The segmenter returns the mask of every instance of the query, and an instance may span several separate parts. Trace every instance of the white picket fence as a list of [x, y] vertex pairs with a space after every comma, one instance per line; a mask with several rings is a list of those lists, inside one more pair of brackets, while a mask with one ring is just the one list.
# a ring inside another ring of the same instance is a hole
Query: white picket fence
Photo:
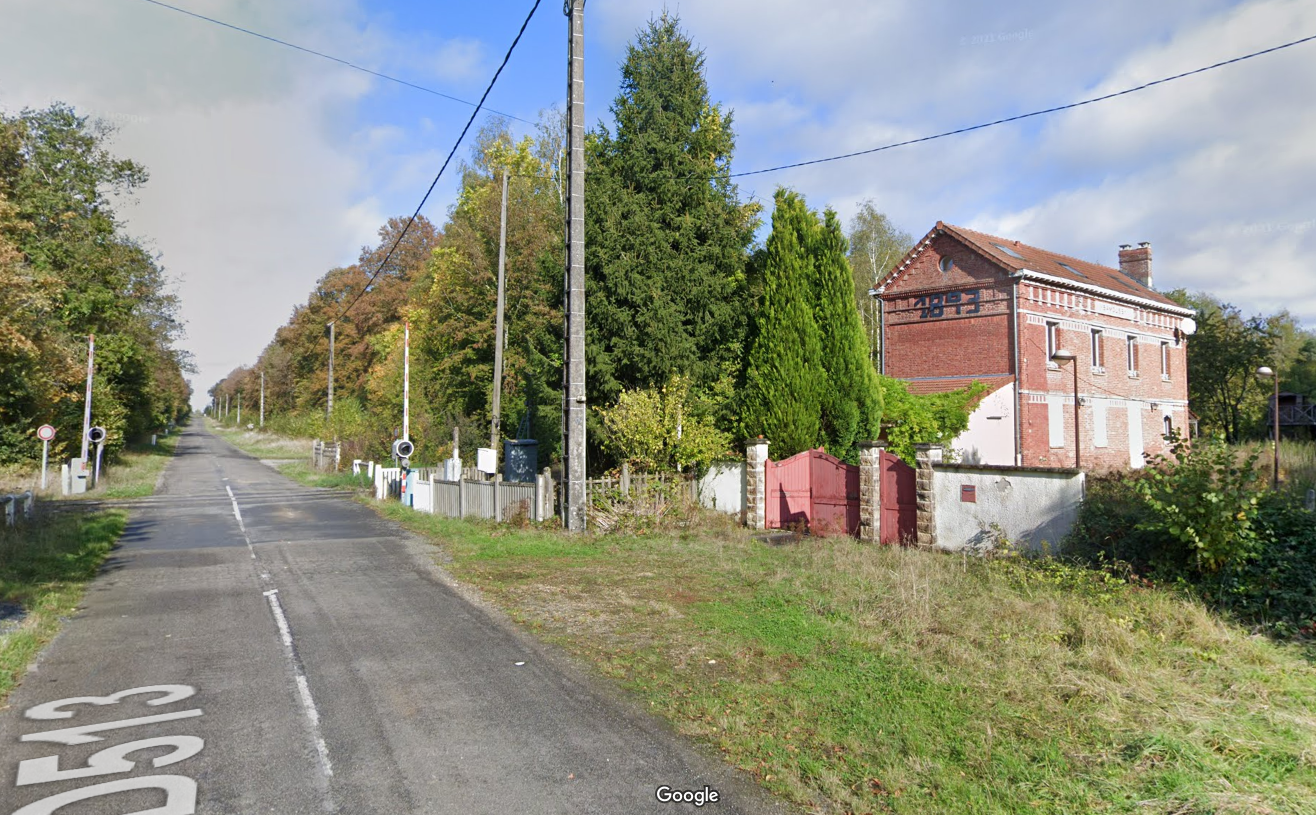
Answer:
[[527, 483], [464, 479], [456, 481], [442, 480], [439, 468], [424, 468], [412, 471], [415, 476], [410, 491], [404, 490], [402, 469], [367, 465], [373, 474], [376, 500], [399, 499], [417, 511], [457, 518], [481, 518], [502, 521], [520, 513], [534, 522], [554, 516], [554, 482], [546, 472], [538, 475], [535, 482]]

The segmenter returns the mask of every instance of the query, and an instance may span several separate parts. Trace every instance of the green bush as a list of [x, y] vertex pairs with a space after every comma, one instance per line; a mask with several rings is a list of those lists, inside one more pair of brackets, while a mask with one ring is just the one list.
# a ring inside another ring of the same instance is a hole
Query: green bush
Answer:
[[1231, 569], [1224, 570], [1209, 587], [1215, 601], [1247, 623], [1260, 626], [1280, 635], [1303, 634], [1316, 637], [1316, 514], [1305, 510], [1296, 496], [1281, 492], [1267, 494], [1260, 499], [1255, 527], [1260, 544], [1254, 557]]
[[1260, 449], [1254, 451], [1240, 463], [1233, 450], [1220, 439], [1199, 439], [1192, 443], [1176, 434], [1171, 440], [1170, 454], [1151, 456], [1146, 476], [1133, 482], [1134, 488], [1150, 510], [1150, 515], [1139, 524], [1141, 529], [1167, 539], [1178, 546], [1167, 551], [1171, 562], [1164, 564], [1197, 575], [1212, 574], [1227, 566], [1241, 564], [1255, 554], [1259, 542], [1252, 524], [1257, 512], [1259, 475], [1256, 464]]

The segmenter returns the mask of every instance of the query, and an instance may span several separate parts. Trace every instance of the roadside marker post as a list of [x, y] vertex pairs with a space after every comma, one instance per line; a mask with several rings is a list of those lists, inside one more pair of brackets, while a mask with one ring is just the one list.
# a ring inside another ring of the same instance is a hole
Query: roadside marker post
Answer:
[[43, 492], [47, 489], [47, 474], [49, 442], [54, 438], [56, 430], [53, 426], [47, 424], [40, 427], [37, 432], [38, 437], [43, 443], [43, 448], [41, 474], [41, 488]]

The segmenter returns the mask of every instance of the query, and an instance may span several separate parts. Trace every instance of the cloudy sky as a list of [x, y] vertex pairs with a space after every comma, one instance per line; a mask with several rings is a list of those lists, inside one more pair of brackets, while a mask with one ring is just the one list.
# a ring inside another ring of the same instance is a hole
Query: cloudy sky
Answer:
[[[207, 388], [238, 364], [250, 364], [324, 271], [351, 262], [388, 216], [412, 212], [470, 114], [470, 106], [398, 85], [141, 0], [0, 0], [0, 106], [9, 112], [64, 101], [119, 126], [114, 149], [147, 165], [152, 180], [134, 201], [120, 203], [130, 231], [156, 248], [177, 283], [199, 372], [193, 381], [199, 405]], [[778, 184], [796, 188], [816, 207], [833, 206], [846, 218], [867, 198], [915, 237], [943, 220], [1114, 266], [1119, 243], [1152, 242], [1157, 287], [1205, 290], [1254, 314], [1287, 308], [1310, 328], [1316, 319], [1316, 41], [1096, 105], [844, 161], [742, 178], [742, 194], [769, 202]], [[712, 96], [734, 111], [738, 145], [733, 171], [742, 172], [850, 152], [1082, 100], [1316, 34], [1316, 4], [1307, 0], [1109, 0], [1105, 3], [1004, 0], [991, 4], [929, 0], [719, 0], [669, 5], [705, 52]], [[181, 8], [323, 52], [464, 100], [477, 101], [533, 0], [468, 3], [389, 0], [173, 0]], [[567, 32], [560, 2], [543, 2], [487, 105], [527, 121], [564, 100]], [[654, 0], [593, 0], [586, 8], [587, 108], [591, 123], [608, 119], [626, 43], [663, 6]], [[424, 211], [440, 224], [453, 198], [454, 184], [442, 181]]]

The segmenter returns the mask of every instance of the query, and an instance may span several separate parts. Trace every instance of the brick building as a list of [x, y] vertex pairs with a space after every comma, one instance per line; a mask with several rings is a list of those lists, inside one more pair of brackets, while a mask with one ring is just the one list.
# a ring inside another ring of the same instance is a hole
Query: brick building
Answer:
[[[1073, 367], [1077, 366], [1082, 469], [1105, 470], [1143, 466], [1147, 454], [1165, 451], [1167, 430], [1188, 431], [1186, 338], [1194, 329], [1190, 311], [1152, 290], [1151, 245], [1119, 248], [1119, 270], [940, 222], [878, 284], [874, 292], [881, 308], [882, 373], [908, 381], [912, 392], [945, 392], [980, 380], [990, 388], [971, 416], [968, 430], [951, 444], [966, 463], [1061, 467], [1075, 467], [1074, 388]], [[1062, 348], [1077, 357], [1072, 363], [1057, 363], [1051, 356]]]

